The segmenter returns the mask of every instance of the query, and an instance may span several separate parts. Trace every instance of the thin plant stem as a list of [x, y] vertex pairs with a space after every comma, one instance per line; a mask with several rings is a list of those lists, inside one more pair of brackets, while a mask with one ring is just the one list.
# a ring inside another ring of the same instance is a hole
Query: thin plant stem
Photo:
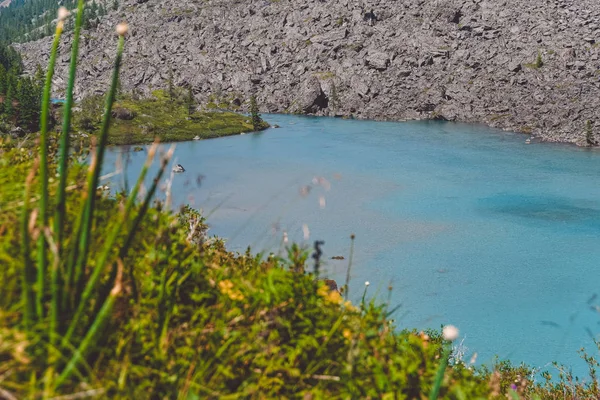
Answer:
[[73, 38], [69, 73], [69, 77], [67, 85], [66, 96], [64, 107], [62, 132], [60, 140], [60, 153], [58, 169], [59, 175], [59, 184], [57, 192], [57, 196], [54, 226], [56, 242], [60, 253], [62, 249], [62, 244], [64, 221], [66, 210], [66, 186], [68, 175], [67, 169], [69, 152], [69, 146], [73, 98], [73, 94], [78, 54], [81, 27], [83, 22], [83, 17], [85, 4], [85, 0], [79, 0], [78, 5]]
[[124, 259], [127, 254], [128, 250], [131, 246], [133, 239], [142, 220], [150, 204], [151, 199], [153, 198], [159, 182], [174, 152], [175, 147], [173, 145], [166, 155], [162, 159], [160, 168], [158, 173], [146, 195], [139, 212], [138, 213], [130, 228], [126, 239], [121, 247], [119, 254], [119, 259]]
[[[124, 260], [130, 247], [131, 247], [135, 233], [136, 233], [144, 215], [145, 215], [156, 190], [159, 182], [174, 152], [175, 147], [172, 146], [166, 156], [162, 158], [159, 171], [150, 188], [138, 213], [129, 230], [129, 233], [119, 252], [119, 259]], [[131, 263], [128, 271], [130, 276], [132, 288], [132, 295], [137, 300], [139, 295], [133, 272], [133, 266]]]
[[434, 383], [429, 396], [429, 400], [438, 400], [439, 394], [444, 377], [448, 362], [452, 349], [450, 345], [445, 345], [443, 351], [442, 355]]
[[100, 331], [110, 316], [115, 303], [122, 290], [122, 278], [123, 264], [119, 260], [119, 266], [117, 275], [114, 286], [105, 302], [103, 304], [95, 319], [84, 338], [72, 357], [67, 364], [55, 383], [55, 387], [58, 387], [65, 382], [65, 380], [69, 378], [76, 368], [79, 362], [85, 355], [90, 347], [94, 345]]
[[[56, 198], [56, 204], [54, 222], [54, 231], [57, 250], [56, 258], [61, 259], [63, 246], [62, 244], [64, 225], [64, 219], [66, 215], [66, 187], [68, 175], [69, 141], [73, 99], [73, 94], [80, 35], [80, 30], [82, 25], [84, 9], [84, 0], [79, 0], [75, 25], [72, 47], [69, 76], [66, 93], [66, 101], [64, 107], [62, 131], [60, 141], [60, 149], [58, 170], [59, 176], [59, 183]], [[52, 291], [51, 311], [50, 311], [52, 331], [50, 337], [50, 343], [54, 346], [59, 328], [59, 315], [61, 311], [61, 296], [66, 294], [60, 292], [59, 287], [62, 279], [59, 268], [53, 268], [51, 280]]]
[[66, 345], [72, 336], [82, 316], [88, 301], [90, 300], [99, 281], [102, 273], [113, 250], [115, 242], [119, 235], [125, 222], [129, 219], [129, 215], [135, 203], [139, 191], [146, 176], [155, 154], [158, 146], [156, 141], [148, 152], [148, 156], [136, 183], [132, 191], [128, 197], [122, 218], [115, 224], [108, 236], [102, 251], [88, 280], [78, 304], [77, 309], [72, 319], [66, 334], [63, 339], [63, 345]]
[[[48, 149], [48, 122], [50, 103], [50, 98], [52, 81], [56, 59], [57, 51], [64, 25], [63, 21], [58, 21], [56, 28], [55, 35], [51, 50], [42, 101], [41, 123], [40, 144], [40, 214], [39, 216], [42, 229], [47, 225], [48, 221], [48, 163], [47, 159]], [[44, 315], [43, 302], [45, 287], [45, 278], [47, 266], [47, 256], [46, 251], [47, 245], [45, 235], [39, 235], [38, 243], [37, 280], [36, 311], [39, 319]]]
[[[75, 245], [71, 247], [71, 250], [68, 256], [66, 271], [66, 276], [64, 280], [64, 288], [62, 300], [62, 306], [63, 312], [67, 311], [70, 301], [71, 311], [74, 304], [75, 297], [74, 288], [75, 265], [78, 255], [78, 244], [81, 237], [82, 229], [82, 221], [85, 213], [81, 212], [78, 217], [75, 224], [74, 235], [72, 241]], [[96, 142], [95, 137], [92, 137], [91, 142], [91, 162], [88, 171], [96, 165], [96, 155], [94, 151], [95, 150]], [[80, 208], [82, 210], [84, 209], [86, 202], [86, 193], [83, 191]]]
[[86, 200], [86, 204], [83, 209], [83, 215], [80, 240], [78, 245], [79, 249], [75, 266], [75, 298], [76, 303], [82, 290], [85, 262], [89, 253], [91, 231], [93, 220], [96, 196], [96, 192], [106, 146], [111, 116], [111, 111], [117, 89], [119, 71], [122, 59], [122, 55], [124, 46], [124, 35], [119, 35], [117, 50], [117, 54], [113, 70], [111, 85], [107, 96], [97, 150], [96, 154], [95, 163], [90, 167], [88, 175], [88, 191]]
[[22, 300], [24, 306], [23, 323], [26, 328], [31, 327], [35, 314], [35, 296], [32, 288], [34, 284], [35, 276], [35, 270], [30, 255], [29, 216], [29, 206], [31, 194], [31, 188], [39, 163], [39, 159], [36, 159], [25, 182], [24, 203], [21, 218], [21, 235], [23, 263], [22, 274], [22, 286], [21, 290]]
[[351, 240], [351, 244], [347, 271], [345, 283], [344, 288], [344, 296], [345, 300], [348, 300], [349, 284], [350, 280], [352, 263], [354, 250], [355, 235], [353, 234], [350, 236]]

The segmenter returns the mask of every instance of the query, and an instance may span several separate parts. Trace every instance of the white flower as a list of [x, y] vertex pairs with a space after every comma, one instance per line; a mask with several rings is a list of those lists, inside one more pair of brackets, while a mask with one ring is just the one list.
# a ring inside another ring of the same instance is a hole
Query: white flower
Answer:
[[283, 243], [286, 244], [288, 243], [288, 236], [287, 232], [283, 232]]
[[67, 8], [63, 7], [61, 7], [58, 9], [57, 16], [58, 20], [60, 21], [64, 21], [70, 14], [70, 13]]
[[116, 28], [116, 31], [118, 35], [123, 36], [128, 32], [128, 24], [124, 22], [122, 22], [118, 24]]
[[443, 329], [443, 338], [448, 341], [453, 341], [457, 339], [459, 335], [459, 329], [452, 325], [445, 325]]
[[368, 282], [367, 280], [365, 283], [365, 286], [369, 286], [370, 284], [369, 280]]

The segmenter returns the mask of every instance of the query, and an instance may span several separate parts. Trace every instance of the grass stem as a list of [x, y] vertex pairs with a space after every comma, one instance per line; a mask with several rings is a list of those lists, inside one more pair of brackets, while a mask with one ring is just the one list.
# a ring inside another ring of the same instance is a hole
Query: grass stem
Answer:
[[[54, 39], [51, 50], [42, 101], [40, 147], [40, 213], [39, 217], [42, 230], [48, 223], [48, 162], [47, 158], [48, 152], [48, 122], [52, 81], [58, 48], [64, 25], [62, 20], [57, 23]], [[36, 309], [38, 318], [42, 318], [44, 314], [43, 301], [45, 289], [45, 279], [47, 267], [47, 245], [45, 236], [41, 233], [38, 239], [37, 280]]]

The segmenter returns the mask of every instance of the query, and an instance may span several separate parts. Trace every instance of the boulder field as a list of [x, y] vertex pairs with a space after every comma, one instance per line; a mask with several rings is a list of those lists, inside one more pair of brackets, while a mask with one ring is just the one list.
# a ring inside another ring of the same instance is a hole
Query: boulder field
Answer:
[[[491, 126], [533, 135], [547, 141], [586, 144], [585, 133], [591, 129], [593, 141], [600, 132], [600, 3], [595, 0], [203, 0], [123, 0], [118, 11], [111, 11], [94, 29], [83, 31], [76, 97], [103, 92], [107, 87], [116, 44], [114, 26], [124, 19], [130, 24], [121, 79], [122, 88], [145, 94], [157, 88], [165, 88], [170, 76], [176, 85], [191, 86], [195, 96], [200, 102], [246, 107], [250, 94], [255, 93], [262, 112], [284, 112], [386, 120], [429, 119], [483, 123]], [[14, 46], [22, 52], [26, 71], [33, 71], [37, 63], [46, 64], [51, 38]], [[59, 92], [65, 88], [71, 40], [68, 33], [60, 49], [54, 85]]]

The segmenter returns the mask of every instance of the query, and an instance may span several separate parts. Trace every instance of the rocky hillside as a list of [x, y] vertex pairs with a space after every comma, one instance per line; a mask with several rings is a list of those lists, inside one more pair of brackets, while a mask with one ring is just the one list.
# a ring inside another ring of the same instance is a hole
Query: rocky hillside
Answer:
[[[114, 26], [121, 18], [130, 22], [131, 34], [128, 39], [122, 82], [124, 89], [145, 92], [165, 86], [171, 69], [176, 85], [191, 85], [198, 100], [244, 104], [251, 92], [256, 92], [262, 111], [348, 116], [377, 119], [437, 119], [476, 122], [532, 134], [545, 140], [585, 143], [586, 125], [596, 134], [600, 133], [600, 47], [600, 4], [594, 0], [152, 0], [124, 0], [118, 11], [106, 16], [100, 26], [83, 34], [81, 67], [78, 75], [77, 96], [106, 89], [115, 47]], [[26, 69], [32, 71], [37, 63], [46, 63], [50, 39], [17, 46], [23, 52]], [[64, 89], [70, 47], [68, 41], [61, 48], [55, 84], [58, 89]]]

